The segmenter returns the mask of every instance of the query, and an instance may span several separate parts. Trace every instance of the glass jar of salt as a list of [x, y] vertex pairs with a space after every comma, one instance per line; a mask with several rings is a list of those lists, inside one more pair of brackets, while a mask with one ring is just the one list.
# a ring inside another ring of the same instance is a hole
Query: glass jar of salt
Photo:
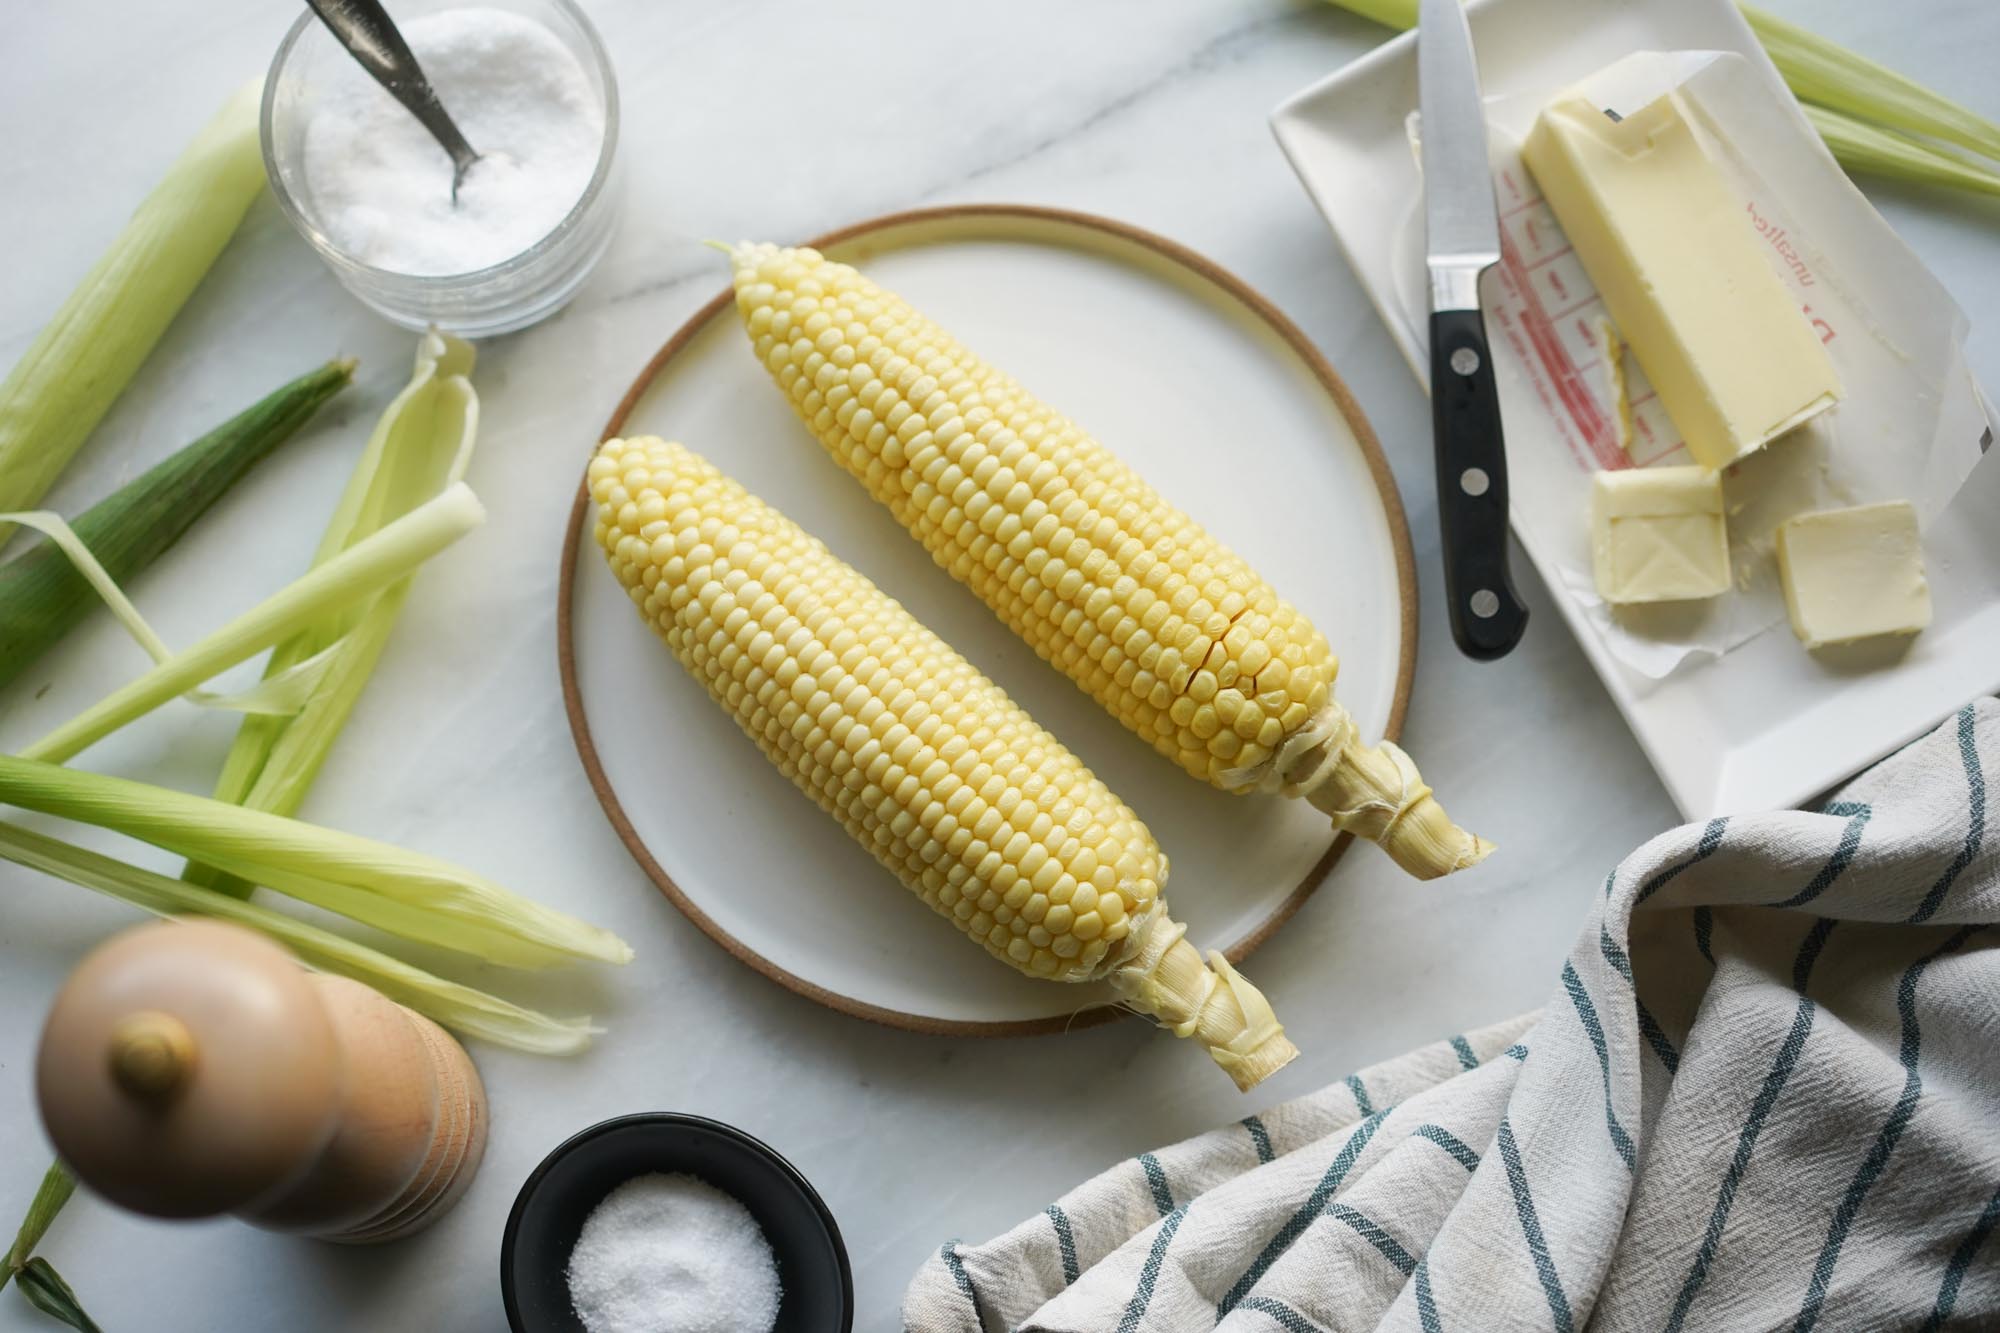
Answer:
[[504, 6], [408, 2], [395, 5], [394, 18], [443, 105], [479, 155], [454, 194], [452, 160], [421, 124], [359, 66], [310, 12], [300, 16], [280, 46], [266, 80], [261, 136], [267, 171], [280, 206], [349, 290], [384, 316], [409, 328], [435, 325], [471, 337], [520, 329], [556, 311], [574, 295], [609, 243], [615, 217], [616, 87], [611, 65], [597, 33], [573, 0], [503, 0]]

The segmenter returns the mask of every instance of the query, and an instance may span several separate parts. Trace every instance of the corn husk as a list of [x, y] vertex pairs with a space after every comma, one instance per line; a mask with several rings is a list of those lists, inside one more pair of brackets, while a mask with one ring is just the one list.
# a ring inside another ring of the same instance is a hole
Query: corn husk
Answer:
[[[391, 634], [412, 582], [405, 576], [369, 599], [305, 624], [275, 647], [265, 672], [271, 680], [316, 660], [323, 664], [300, 706], [287, 715], [246, 717], [227, 756], [214, 793], [217, 799], [281, 815], [296, 812], [359, 698]], [[471, 457], [478, 423], [478, 400], [469, 378], [474, 364], [473, 347], [462, 340], [432, 331], [420, 339], [412, 380], [383, 413], [322, 538], [311, 568], [319, 570], [461, 481]], [[184, 877], [242, 897], [250, 886], [224, 876], [213, 867], [190, 864]]]
[[1740, 9], [1796, 96], [1853, 119], [1912, 134], [1930, 136], [2000, 160], [2000, 125], [1876, 62], [1787, 21], [1745, 4]]
[[[220, 253], [265, 182], [257, 123], [262, 81], [241, 88], [195, 138], [0, 384], [0, 512], [29, 508], [42, 497], [127, 384]], [[12, 531], [0, 524], [0, 546]]]
[[[258, 462], [295, 433], [323, 403], [352, 381], [353, 360], [339, 360], [299, 377], [159, 463], [74, 519], [74, 534], [115, 583], [144, 570]], [[98, 605], [89, 581], [54, 539], [0, 565], [0, 687], [12, 681]]]
[[[20, 752], [26, 757], [60, 764], [124, 725], [292, 635], [406, 578], [418, 565], [478, 525], [485, 513], [469, 489], [460, 483], [317, 568], [190, 647], [167, 657], [150, 670]], [[164, 649], [121, 597], [112, 603], [140, 637], [156, 655]]]
[[1805, 104], [1804, 112], [1838, 160], [1853, 170], [1885, 178], [1935, 186], [1944, 186], [2000, 196], [2000, 172], [1988, 170], [1934, 146], [1821, 106]]
[[[1845, 47], [1748, 5], [1739, 5], [1745, 18], [1840, 164], [1851, 172], [1990, 193], [1990, 171], [1889, 131], [1931, 136], [2000, 159], [2000, 125]], [[1418, 0], [1329, 0], [1341, 8], [1394, 29], [1406, 30], [1417, 24]]]
[[623, 963], [631, 958], [631, 948], [611, 933], [523, 897], [475, 873], [442, 860], [370, 839], [149, 784], [71, 769], [16, 755], [0, 755], [0, 803], [101, 827], [224, 870], [307, 903], [400, 936], [510, 966], [537, 967], [578, 959]]
[[587, 1020], [551, 1018], [473, 988], [452, 982], [337, 934], [272, 909], [139, 868], [8, 823], [0, 822], [0, 858], [103, 893], [163, 917], [207, 916], [254, 929], [282, 943], [311, 967], [353, 979], [461, 1034], [534, 1054], [572, 1054], [587, 1048], [593, 1030]]

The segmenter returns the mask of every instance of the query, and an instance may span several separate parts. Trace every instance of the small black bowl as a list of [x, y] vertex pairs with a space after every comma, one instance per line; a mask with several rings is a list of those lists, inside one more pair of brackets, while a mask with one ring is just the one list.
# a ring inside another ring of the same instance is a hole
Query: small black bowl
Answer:
[[646, 1113], [614, 1118], [585, 1129], [554, 1149], [526, 1179], [506, 1223], [501, 1254], [502, 1301], [513, 1333], [581, 1333], [583, 1327], [572, 1307], [566, 1277], [567, 1263], [587, 1216], [615, 1187], [636, 1176], [656, 1172], [692, 1174], [741, 1201], [755, 1217], [775, 1255], [783, 1292], [774, 1333], [850, 1333], [853, 1319], [853, 1282], [846, 1251], [831, 1213], [806, 1179], [773, 1149], [736, 1128], [708, 1118], [674, 1113]]

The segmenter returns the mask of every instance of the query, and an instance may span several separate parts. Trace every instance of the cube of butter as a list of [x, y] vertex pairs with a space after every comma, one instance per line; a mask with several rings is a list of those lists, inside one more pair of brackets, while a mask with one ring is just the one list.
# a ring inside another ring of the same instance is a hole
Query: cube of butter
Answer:
[[1719, 475], [1696, 465], [1596, 472], [1592, 502], [1593, 562], [1597, 591], [1609, 603], [1620, 604], [1708, 598], [1728, 590], [1731, 580], [1727, 534]]
[[1799, 514], [1779, 525], [1776, 537], [1777, 558], [1792, 629], [1808, 649], [1881, 635], [1918, 633], [1929, 624], [1932, 612], [1915, 511], [1907, 501], [1896, 501]]
[[1617, 120], [1583, 97], [1569, 93], [1546, 107], [1523, 145], [1523, 156], [1564, 234], [1696, 461], [1717, 471], [1831, 405], [1842, 393], [1832, 362], [1797, 300], [1777, 274], [1745, 206], [1704, 150], [1671, 93]]

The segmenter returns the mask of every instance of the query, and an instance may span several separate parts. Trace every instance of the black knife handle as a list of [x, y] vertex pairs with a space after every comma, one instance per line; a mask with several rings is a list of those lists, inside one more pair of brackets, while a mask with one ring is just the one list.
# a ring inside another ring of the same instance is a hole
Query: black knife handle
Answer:
[[1446, 592], [1454, 638], [1462, 653], [1477, 660], [1494, 660], [1509, 653], [1521, 639], [1529, 614], [1515, 593], [1508, 567], [1508, 502], [1504, 444], [1497, 392], [1483, 318], [1479, 310], [1435, 311], [1430, 320], [1431, 387], [1439, 505]]

